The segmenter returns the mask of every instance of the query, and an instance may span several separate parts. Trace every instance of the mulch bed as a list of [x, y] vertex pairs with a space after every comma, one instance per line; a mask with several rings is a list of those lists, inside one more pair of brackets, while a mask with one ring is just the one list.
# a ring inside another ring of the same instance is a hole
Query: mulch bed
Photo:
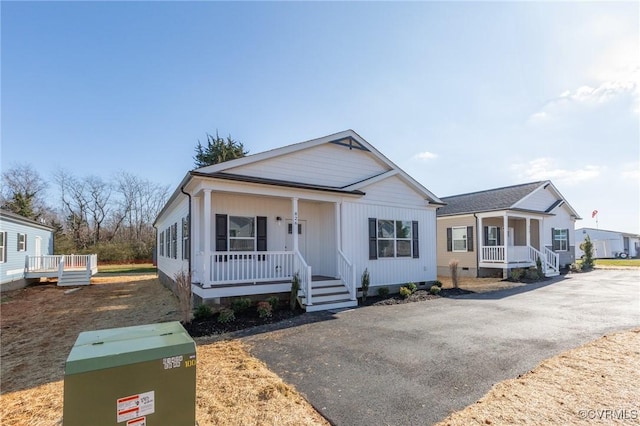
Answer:
[[[244, 311], [235, 313], [235, 320], [225, 323], [218, 322], [218, 313], [208, 318], [195, 320], [184, 326], [192, 337], [212, 336], [225, 333], [241, 331], [252, 327], [285, 322], [293, 319], [305, 313], [305, 311], [299, 307], [294, 311], [289, 310], [288, 307], [282, 306], [273, 312], [271, 317], [264, 318], [260, 318], [254, 305]], [[364, 304], [360, 298], [358, 307], [403, 304], [417, 302], [445, 297], [457, 296], [466, 294], [475, 293], [474, 292], [457, 288], [442, 289], [439, 295], [433, 295], [425, 290], [418, 290], [407, 298], [404, 298], [398, 294], [391, 294], [384, 297], [380, 296], [368, 296]]]

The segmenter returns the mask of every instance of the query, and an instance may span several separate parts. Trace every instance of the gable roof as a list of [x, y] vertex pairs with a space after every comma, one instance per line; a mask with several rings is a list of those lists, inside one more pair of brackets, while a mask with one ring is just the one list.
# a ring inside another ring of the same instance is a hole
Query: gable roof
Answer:
[[545, 189], [550, 185], [557, 198], [548, 208], [536, 212], [550, 215], [553, 210], [561, 205], [565, 205], [570, 212], [578, 219], [580, 218], [576, 211], [570, 206], [551, 182], [547, 181], [539, 181], [492, 189], [470, 193], [444, 197], [442, 199], [447, 205], [438, 209], [437, 216], [446, 216], [511, 209], [512, 210], [520, 210], [515, 205], [533, 193], [541, 189]]
[[52, 227], [25, 217], [5, 209], [0, 208], [0, 217], [4, 220], [8, 220], [30, 226], [43, 229], [50, 231], [56, 230]]
[[[349, 129], [344, 131], [318, 138], [270, 150], [217, 164], [195, 169], [189, 173], [193, 176], [231, 179], [244, 180], [271, 185], [287, 186], [295, 188], [304, 188], [364, 195], [361, 189], [383, 178], [398, 175], [402, 180], [416, 191], [421, 194], [432, 204], [444, 205], [441, 199], [436, 196], [392, 162], [353, 130]], [[377, 175], [341, 186], [314, 185], [307, 182], [264, 178], [238, 173], [233, 173], [235, 169], [262, 161], [294, 153], [328, 143], [344, 146], [369, 153], [378, 161], [385, 165], [389, 170]]]

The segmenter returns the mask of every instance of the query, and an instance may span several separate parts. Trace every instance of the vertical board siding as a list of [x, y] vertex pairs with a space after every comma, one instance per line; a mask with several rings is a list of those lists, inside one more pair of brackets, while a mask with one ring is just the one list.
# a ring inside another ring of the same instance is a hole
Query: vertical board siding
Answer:
[[559, 229], [568, 229], [569, 246], [567, 251], [559, 252], [559, 261], [560, 265], [572, 264], [575, 260], [575, 219], [573, 219], [567, 209], [563, 206], [560, 207], [554, 210], [555, 215], [544, 219], [544, 228], [542, 232], [542, 236], [545, 246], [551, 249], [552, 247], [552, 228]]
[[[0, 264], [0, 283], [4, 283], [13, 281], [24, 278], [24, 272], [26, 255], [35, 256], [35, 243], [36, 237], [41, 237], [41, 255], [53, 255], [53, 231], [34, 226], [9, 219], [7, 220], [3, 217], [0, 221], [0, 232], [6, 232], [6, 262]], [[17, 252], [17, 233], [27, 234], [27, 244], [26, 251]]]
[[[358, 202], [343, 202], [342, 243], [345, 254], [356, 265], [356, 276], [360, 277], [365, 268], [369, 269], [372, 286], [388, 285], [435, 280], [436, 276], [436, 227], [435, 208], [425, 208], [421, 209], [374, 205]], [[369, 245], [368, 218], [415, 221], [419, 221], [419, 232], [420, 258], [369, 259]]]
[[182, 218], [186, 217], [189, 213], [188, 198], [186, 195], [182, 195], [173, 202], [172, 208], [167, 210], [163, 217], [158, 219], [156, 223], [156, 247], [158, 247], [159, 234], [164, 231], [166, 236], [166, 230], [177, 222], [177, 249], [176, 258], [168, 257], [166, 251], [164, 256], [159, 255], [160, 251], [156, 250], [158, 255], [157, 260], [158, 269], [171, 279], [175, 279], [176, 274], [182, 271], [187, 272], [188, 266], [188, 260], [182, 260], [182, 227], [181, 229]]
[[559, 199], [556, 196], [552, 194], [549, 187], [545, 189], [538, 190], [522, 201], [515, 204], [514, 207], [530, 210], [539, 211], [545, 211]]
[[320, 185], [339, 187], [343, 187], [380, 174], [390, 170], [388, 166], [379, 161], [372, 153], [356, 149], [351, 150], [347, 147], [330, 143], [326, 143], [315, 147], [246, 165], [225, 170], [225, 172], [230, 173], [261, 178], [274, 179]]

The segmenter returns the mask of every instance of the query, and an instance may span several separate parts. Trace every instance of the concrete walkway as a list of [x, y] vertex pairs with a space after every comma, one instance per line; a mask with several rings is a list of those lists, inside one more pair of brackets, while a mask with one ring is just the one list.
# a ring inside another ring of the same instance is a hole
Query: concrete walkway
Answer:
[[441, 299], [409, 304], [361, 308], [336, 314], [326, 313], [307, 314], [299, 326], [243, 337], [251, 347], [252, 354], [265, 361], [271, 369], [297, 388], [326, 418], [338, 425], [426, 425], [434, 423], [476, 401], [487, 392], [494, 383], [525, 373], [545, 359], [611, 332], [640, 326], [640, 271], [599, 270], [588, 273], [571, 275], [548, 282], [489, 293], [462, 296], [455, 299]]

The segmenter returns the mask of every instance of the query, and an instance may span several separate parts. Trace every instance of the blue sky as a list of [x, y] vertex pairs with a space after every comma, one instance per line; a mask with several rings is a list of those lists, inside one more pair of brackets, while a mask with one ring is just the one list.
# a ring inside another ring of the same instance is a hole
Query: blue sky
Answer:
[[371, 3], [367, 2], [295, 3], [157, 2], [1, 2], [2, 168], [25, 163], [35, 166], [48, 181], [58, 167], [80, 176], [96, 175], [108, 178], [124, 170], [174, 188], [193, 164], [194, 146], [209, 133], [231, 134], [254, 153], [352, 128], [439, 197], [550, 178], [583, 218], [576, 226], [596, 227], [590, 213], [597, 208], [600, 228], [640, 233], [640, 3], [612, 3], [480, 3]]

